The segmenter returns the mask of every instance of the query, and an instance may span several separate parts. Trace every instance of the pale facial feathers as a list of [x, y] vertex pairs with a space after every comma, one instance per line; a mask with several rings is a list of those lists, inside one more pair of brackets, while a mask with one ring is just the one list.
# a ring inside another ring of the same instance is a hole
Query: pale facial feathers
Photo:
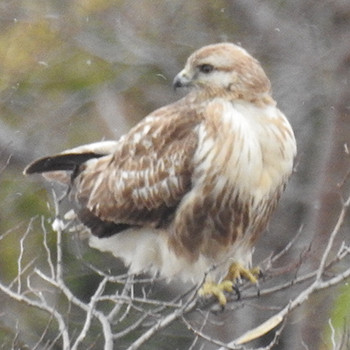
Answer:
[[188, 59], [184, 69], [174, 78], [174, 86], [187, 86], [198, 87], [201, 91], [200, 95], [205, 94], [205, 98], [211, 98], [228, 95], [231, 98], [240, 99], [244, 99], [248, 101], [266, 98], [270, 91], [270, 82], [258, 61], [251, 56], [242, 48], [229, 43], [224, 43], [206, 46], [192, 54]]
[[66, 151], [59, 155], [38, 160], [26, 168], [26, 173], [41, 172], [51, 175], [59, 170], [65, 174], [65, 181], [71, 182], [73, 198], [81, 209], [76, 215], [91, 230], [91, 245], [103, 251], [108, 251], [123, 259], [133, 272], [156, 271], [169, 278], [178, 277], [199, 282], [203, 275], [214, 264], [221, 267], [213, 272], [214, 279], [220, 279], [225, 274], [228, 264], [234, 261], [249, 265], [254, 244], [266, 226], [291, 173], [296, 150], [294, 135], [290, 125], [270, 95], [270, 83], [259, 63], [243, 49], [229, 42], [203, 47], [190, 56], [184, 68], [174, 79], [174, 87], [189, 87], [189, 94], [179, 101], [154, 111], [119, 140], [92, 144]]

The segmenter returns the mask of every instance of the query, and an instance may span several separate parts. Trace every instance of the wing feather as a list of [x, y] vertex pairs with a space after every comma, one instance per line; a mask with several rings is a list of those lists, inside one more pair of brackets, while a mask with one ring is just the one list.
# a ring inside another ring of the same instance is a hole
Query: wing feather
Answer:
[[85, 205], [89, 211], [101, 219], [111, 222], [133, 225], [148, 225], [154, 227], [165, 225], [171, 218], [178, 204], [191, 187], [191, 178], [193, 170], [193, 155], [197, 146], [197, 136], [196, 127], [200, 122], [200, 115], [180, 109], [172, 105], [157, 111], [145, 119], [120, 140], [117, 150], [111, 155], [87, 162], [75, 182], [78, 200]]

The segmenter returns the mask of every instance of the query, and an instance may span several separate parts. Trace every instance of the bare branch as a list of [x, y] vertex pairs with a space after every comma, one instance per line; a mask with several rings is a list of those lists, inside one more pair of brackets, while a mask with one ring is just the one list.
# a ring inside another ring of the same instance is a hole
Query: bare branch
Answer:
[[55, 274], [55, 269], [52, 260], [51, 251], [48, 246], [47, 239], [48, 234], [44, 222], [44, 217], [42, 217], [41, 220], [41, 226], [43, 234], [43, 245], [45, 249], [47, 256], [47, 260], [50, 270], [51, 279], [52, 278], [54, 278]]
[[[104, 271], [90, 263], [78, 258], [77, 262], [99, 278], [99, 282], [92, 292], [88, 302], [73, 291], [66, 282], [68, 275], [67, 262], [63, 259], [65, 242], [68, 238], [64, 231], [72, 227], [69, 222], [60, 218], [58, 198], [54, 195], [54, 203], [56, 218], [52, 226], [56, 237], [54, 249], [50, 247], [48, 239], [50, 232], [46, 227], [44, 218], [41, 218], [41, 242], [44, 253], [44, 265], [36, 266], [40, 261], [37, 256], [28, 261], [26, 246], [30, 243], [30, 236], [38, 233], [33, 230], [36, 222], [34, 218], [29, 222], [19, 240], [19, 250], [17, 264], [17, 276], [7, 285], [0, 280], [0, 291], [14, 301], [32, 308], [44, 311], [47, 315], [47, 324], [31, 348], [53, 348], [60, 341], [64, 350], [76, 350], [80, 348], [94, 348], [103, 340], [105, 350], [112, 350], [116, 342], [124, 342], [134, 332], [138, 332], [136, 338], [124, 346], [131, 350], [142, 348], [151, 338], [161, 334], [165, 328], [177, 322], [183, 323], [187, 327], [191, 338], [190, 350], [201, 346], [197, 342], [210, 343], [220, 349], [263, 350], [272, 349], [277, 343], [287, 319], [291, 312], [310, 298], [311, 294], [338, 284], [350, 276], [350, 268], [339, 268], [350, 255], [350, 247], [346, 240], [335, 248], [335, 240], [343, 225], [350, 202], [350, 197], [344, 200], [338, 219], [332, 231], [317, 268], [312, 271], [301, 272], [299, 268], [307, 254], [302, 254], [297, 262], [288, 263], [285, 267], [275, 267], [279, 260], [295, 243], [301, 235], [302, 227], [297, 233], [293, 240], [279, 253], [266, 261], [267, 274], [262, 282], [259, 299], [254, 287], [246, 283], [241, 286], [242, 298], [238, 301], [233, 294], [228, 296], [227, 311], [233, 313], [243, 305], [251, 307], [257, 312], [269, 312], [270, 316], [265, 321], [253, 328], [247, 327], [231, 341], [225, 342], [219, 337], [212, 337], [208, 331], [214, 323], [213, 313], [217, 304], [215, 298], [199, 302], [198, 291], [200, 285], [194, 287], [173, 298], [164, 300], [154, 296], [153, 289], [161, 279], [156, 276], [149, 278], [140, 278], [129, 273], [113, 274], [108, 269]], [[273, 330], [275, 333], [274, 338], [264, 347], [248, 348], [248, 343]], [[262, 304], [263, 298], [277, 294], [288, 296], [289, 301], [282, 306]], [[79, 314], [80, 323], [72, 322], [70, 314]], [[53, 328], [58, 326], [57, 335], [52, 339], [48, 338]], [[338, 347], [347, 340], [333, 338]], [[296, 277], [286, 282], [285, 271]], [[0, 236], [2, 240], [9, 239], [10, 235], [6, 233]], [[17, 342], [21, 334], [17, 332], [13, 341]], [[91, 334], [100, 334], [91, 342]], [[202, 315], [200, 326], [195, 326], [199, 321], [198, 315]], [[336, 266], [338, 273], [331, 273]], [[61, 306], [56, 300], [64, 300]]]
[[98, 298], [103, 292], [105, 288], [107, 281], [107, 279], [103, 279], [100, 283], [98, 288], [97, 288], [95, 293], [91, 298], [90, 302], [88, 305], [88, 311], [86, 315], [86, 319], [83, 328], [80, 333], [78, 337], [72, 347], [72, 350], [76, 350], [81, 342], [86, 336], [88, 330], [89, 330], [91, 323], [91, 319], [93, 315], [93, 311], [95, 310], [95, 306]]
[[[262, 336], [270, 331], [280, 324], [290, 313], [293, 310], [298, 306], [305, 302], [313, 292], [324, 289], [339, 283], [350, 276], [350, 267], [349, 269], [326, 281], [323, 281], [322, 277], [325, 271], [326, 263], [327, 258], [334, 243], [335, 238], [339, 231], [344, 221], [345, 216], [350, 203], [350, 195], [344, 203], [337, 221], [322, 256], [321, 261], [317, 270], [315, 281], [298, 295], [295, 299], [291, 300], [282, 310], [274, 315], [258, 326], [253, 329], [248, 331], [238, 338], [226, 345], [233, 347], [249, 342]], [[223, 346], [220, 350], [226, 350]]]
[[13, 299], [17, 301], [25, 304], [29, 306], [34, 307], [47, 312], [49, 315], [53, 315], [58, 323], [60, 331], [62, 335], [63, 341], [63, 349], [70, 349], [70, 341], [69, 337], [68, 330], [64, 321], [63, 317], [56, 309], [52, 308], [45, 303], [37, 302], [21, 294], [14, 292], [10, 289], [5, 286], [0, 282], [0, 290], [7, 295]]
[[181, 317], [188, 312], [193, 310], [197, 303], [197, 288], [188, 299], [186, 303], [178, 309], [172, 313], [158, 321], [154, 326], [149, 329], [141, 336], [134, 342], [132, 344], [127, 350], [136, 350], [144, 343], [160, 330], [166, 327], [176, 320]]
[[22, 268], [22, 264], [24, 249], [24, 242], [26, 238], [27, 238], [29, 233], [32, 229], [32, 226], [34, 218], [32, 218], [24, 234], [20, 240], [20, 252], [17, 263], [18, 274], [16, 275], [18, 276], [17, 283], [18, 281], [17, 288], [17, 293], [20, 294], [21, 292], [21, 284]]

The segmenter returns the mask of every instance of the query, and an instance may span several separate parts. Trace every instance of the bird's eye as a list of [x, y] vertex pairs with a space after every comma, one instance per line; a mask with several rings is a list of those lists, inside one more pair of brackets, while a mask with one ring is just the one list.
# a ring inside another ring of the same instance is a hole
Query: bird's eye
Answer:
[[213, 65], [209, 64], [203, 64], [199, 66], [199, 71], [203, 73], [207, 74], [213, 71], [214, 69]]

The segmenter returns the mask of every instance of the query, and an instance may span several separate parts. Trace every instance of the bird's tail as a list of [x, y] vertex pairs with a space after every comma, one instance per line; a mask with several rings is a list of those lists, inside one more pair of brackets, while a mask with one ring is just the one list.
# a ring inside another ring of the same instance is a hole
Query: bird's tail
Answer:
[[90, 152], [86, 153], [75, 154], [77, 153], [60, 154], [46, 157], [36, 160], [27, 166], [24, 170], [24, 174], [27, 175], [37, 173], [41, 173], [57, 171], [73, 171], [83, 163], [93, 158], [98, 158], [105, 155]]
[[36, 160], [27, 166], [24, 170], [25, 175], [40, 173], [44, 175], [48, 180], [52, 180], [64, 183], [68, 183], [72, 180], [72, 176], [77, 175], [79, 169], [82, 164], [93, 158], [98, 158], [112, 154], [117, 149], [118, 145], [118, 141], [102, 141], [77, 147], [52, 156], [49, 156], [42, 158]]

